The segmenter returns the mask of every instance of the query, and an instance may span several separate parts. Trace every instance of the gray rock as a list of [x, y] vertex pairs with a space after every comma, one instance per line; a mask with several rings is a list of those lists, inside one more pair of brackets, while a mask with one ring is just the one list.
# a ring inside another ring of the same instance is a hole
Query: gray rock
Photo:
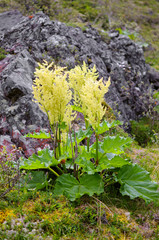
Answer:
[[4, 93], [5, 96], [9, 98], [13, 102], [14, 102], [20, 97], [27, 94], [31, 94], [32, 90], [32, 82], [33, 74], [35, 66], [35, 61], [27, 51], [28, 50], [23, 50], [22, 52], [18, 54], [16, 58], [7, 66], [2, 75], [2, 89]]
[[2, 13], [0, 13], [0, 32], [6, 31], [9, 30], [24, 19], [25, 18], [19, 11], [15, 10], [16, 11], [10, 11]]

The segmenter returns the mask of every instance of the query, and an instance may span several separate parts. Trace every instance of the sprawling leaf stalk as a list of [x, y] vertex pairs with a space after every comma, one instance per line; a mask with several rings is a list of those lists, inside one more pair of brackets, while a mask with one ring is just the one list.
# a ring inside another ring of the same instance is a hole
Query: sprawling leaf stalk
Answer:
[[59, 133], [58, 138], [58, 146], [59, 154], [59, 158], [61, 155], [61, 131], [59, 127], [58, 131], [58, 135]]
[[59, 177], [59, 174], [56, 172], [50, 167], [48, 167], [49, 170], [58, 177]]

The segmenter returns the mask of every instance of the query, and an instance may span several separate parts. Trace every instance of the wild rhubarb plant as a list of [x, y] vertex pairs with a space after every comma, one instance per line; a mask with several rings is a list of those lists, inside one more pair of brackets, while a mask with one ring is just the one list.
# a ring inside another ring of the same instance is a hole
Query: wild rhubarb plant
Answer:
[[[118, 135], [112, 136], [108, 134], [110, 129], [122, 124], [119, 120], [110, 122], [103, 120], [105, 110], [102, 105], [105, 94], [111, 86], [110, 78], [106, 83], [103, 79], [98, 80], [99, 77], [95, 66], [90, 70], [84, 62], [82, 66], [77, 66], [69, 71], [64, 68], [45, 62], [39, 65], [35, 72], [35, 77], [33, 88], [34, 101], [38, 103], [41, 109], [47, 114], [50, 125], [50, 133], [41, 132], [26, 135], [26, 137], [51, 139], [53, 148], [46, 148], [31, 156], [27, 159], [23, 159], [20, 164], [20, 169], [31, 170], [32, 178], [28, 185], [28, 189], [40, 189], [50, 187], [55, 195], [64, 195], [72, 201], [86, 194], [90, 196], [104, 192], [104, 185], [120, 182], [120, 192], [124, 195], [128, 195], [133, 199], [137, 197], [143, 198], [146, 202], [155, 201], [159, 199], [158, 185], [151, 180], [148, 172], [124, 158], [120, 155], [124, 152], [124, 147], [132, 142], [131, 138], [125, 138]], [[78, 112], [84, 116], [84, 126], [77, 129], [75, 123], [75, 119]], [[56, 179], [54, 187], [51, 185], [53, 181], [47, 176], [54, 176]], [[82, 144], [83, 140], [86, 140], [87, 144]], [[49, 171], [52, 175], [44, 174]], [[93, 137], [94, 142], [90, 141]]]

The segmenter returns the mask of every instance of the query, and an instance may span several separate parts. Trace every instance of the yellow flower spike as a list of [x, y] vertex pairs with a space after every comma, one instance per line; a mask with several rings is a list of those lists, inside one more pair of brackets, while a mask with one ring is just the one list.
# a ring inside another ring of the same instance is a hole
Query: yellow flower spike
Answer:
[[66, 80], [68, 72], [64, 70], [67, 68], [59, 67], [55, 66], [53, 70], [50, 70], [51, 66], [52, 68], [53, 63], [49, 64], [45, 61], [43, 64], [39, 64], [39, 68], [36, 69], [35, 74], [36, 77], [34, 81], [33, 92], [35, 102], [38, 102], [42, 111], [46, 112], [49, 118], [50, 124], [52, 125], [55, 123], [65, 121], [66, 118], [67, 120], [67, 124], [70, 124], [73, 119], [72, 112], [70, 109], [70, 102], [72, 97], [72, 93]]
[[104, 99], [104, 96], [106, 92], [107, 92], [110, 85], [110, 77], [106, 84], [105, 86], [102, 79], [101, 79], [98, 81], [94, 81], [92, 78], [88, 79], [87, 80], [83, 86], [80, 93], [80, 97], [82, 105], [84, 115], [88, 118], [87, 119], [94, 129], [98, 129], [100, 122], [103, 117], [105, 113], [105, 110], [104, 110], [102, 105], [101, 104]]
[[88, 79], [92, 79], [94, 82], [97, 81], [98, 77], [98, 73], [96, 71], [96, 66], [94, 65], [95, 66], [91, 69], [88, 68], [85, 62], [82, 63], [84, 64], [80, 67], [81, 66], [76, 66], [75, 68], [70, 70], [69, 73], [69, 83], [71, 88], [73, 89], [74, 93], [74, 103], [75, 105], [79, 105], [81, 104], [80, 100], [80, 94], [82, 87]]

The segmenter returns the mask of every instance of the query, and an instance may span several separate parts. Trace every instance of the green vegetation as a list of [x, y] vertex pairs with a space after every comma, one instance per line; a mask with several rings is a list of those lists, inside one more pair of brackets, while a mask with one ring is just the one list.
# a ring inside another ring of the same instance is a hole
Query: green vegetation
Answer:
[[153, 120], [149, 118], [145, 117], [137, 121], [131, 121], [131, 133], [134, 137], [135, 139], [139, 144], [139, 145], [144, 147], [145, 146], [152, 143], [157, 142], [159, 141], [158, 137], [159, 133], [159, 123], [157, 119]]
[[149, 109], [143, 118], [142, 118], [138, 121], [131, 121], [131, 133], [134, 138], [138, 143], [139, 145], [144, 147], [149, 144], [149, 145], [155, 143], [159, 143], [159, 92], [155, 91], [153, 97], [153, 101]]
[[95, 20], [98, 15], [98, 10], [99, 6], [96, 1], [88, 0], [84, 1], [86, 0], [80, 0], [82, 1], [77, 0], [71, 1], [72, 0], [66, 1], [65, 0], [61, 2], [63, 7], [66, 8], [70, 8], [75, 9], [80, 13], [84, 15], [86, 19], [86, 21], [91, 21]]
[[6, 56], [7, 52], [2, 48], [0, 48], [0, 60], [3, 60]]
[[[131, 200], [128, 197], [120, 195], [118, 186], [114, 185], [105, 185], [105, 192], [98, 197], [92, 197], [84, 196], [79, 200], [71, 202], [64, 197], [56, 197], [49, 190], [41, 191], [29, 191], [25, 188], [16, 191], [16, 188], [3, 197], [0, 202], [0, 238], [5, 239], [37, 239], [41, 237], [41, 239], [125, 239], [153, 239], [157, 240], [159, 235], [158, 222], [158, 207], [151, 204], [147, 205], [141, 199]], [[151, 177], [155, 180], [159, 182], [159, 178], [156, 174], [159, 170], [157, 166], [159, 159], [159, 150], [151, 148], [144, 149], [133, 145], [126, 152], [126, 157], [130, 158], [142, 165], [151, 172]]]

